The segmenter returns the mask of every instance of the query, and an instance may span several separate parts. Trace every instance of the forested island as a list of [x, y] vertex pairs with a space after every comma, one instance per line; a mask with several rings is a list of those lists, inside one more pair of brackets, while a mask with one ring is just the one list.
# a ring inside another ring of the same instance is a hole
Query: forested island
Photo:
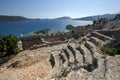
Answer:
[[32, 20], [21, 16], [12, 16], [0, 15], [0, 22], [8, 22], [13, 21], [11, 22], [17, 21], [21, 21], [30, 20]]

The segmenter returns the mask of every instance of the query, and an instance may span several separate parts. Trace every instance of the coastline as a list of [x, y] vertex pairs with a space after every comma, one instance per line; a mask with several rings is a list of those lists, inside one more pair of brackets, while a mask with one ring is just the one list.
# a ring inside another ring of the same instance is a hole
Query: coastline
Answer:
[[[49, 28], [57, 31], [67, 31], [65, 29], [66, 25], [70, 25], [69, 24], [76, 26], [82, 25], [85, 24], [83, 25], [92, 24], [92, 22], [88, 22], [84, 21], [85, 23], [80, 22], [82, 21], [68, 20], [53, 20], [55, 21], [51, 20], [31, 20], [29, 21], [22, 21], [18, 22], [6, 23], [8, 22], [4, 23], [0, 23], [0, 33], [1, 35], [5, 35], [12, 34], [16, 36], [20, 36], [20, 34], [27, 35], [32, 34], [30, 33], [38, 30], [41, 30]], [[18, 29], [22, 29], [23, 30], [18, 30]]]

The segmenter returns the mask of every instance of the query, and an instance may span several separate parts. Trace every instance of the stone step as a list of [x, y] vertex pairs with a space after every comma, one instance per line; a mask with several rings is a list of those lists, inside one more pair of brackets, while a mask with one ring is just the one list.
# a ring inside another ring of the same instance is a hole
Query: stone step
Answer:
[[70, 61], [70, 53], [66, 50], [68, 49], [63, 49], [63, 53], [65, 54], [68, 64]]
[[101, 45], [101, 43], [96, 41], [96, 39], [95, 39], [92, 37], [88, 40], [93, 43], [97, 46]]
[[91, 32], [91, 36], [96, 37], [104, 41], [108, 40], [112, 40], [112, 38], [108, 36], [101, 34], [97, 32], [93, 32], [92, 34]]
[[106, 80], [104, 75], [105, 73], [105, 69], [104, 60], [103, 59], [99, 59], [98, 62], [99, 66], [98, 64], [98, 68], [93, 71], [89, 76], [87, 80]]
[[98, 51], [99, 49], [99, 47], [94, 44], [94, 43], [90, 41], [86, 41], [90, 46], [91, 44], [91, 47], [95, 50], [93, 51]]
[[73, 55], [75, 59], [76, 57], [76, 52], [73, 47], [72, 45], [71, 47], [70, 43], [68, 46], [67, 44], [67, 47], [71, 52]]
[[61, 52], [58, 51], [54, 51], [53, 54], [55, 62], [55, 65], [52, 70], [52, 76], [58, 76], [61, 71], [61, 70], [63, 67], [63, 65], [59, 57], [59, 53]]
[[[90, 41], [86, 41], [86, 45], [87, 43], [88, 48], [91, 52], [93, 54], [100, 53], [100, 48], [96, 46], [91, 42]], [[90, 48], [91, 48], [91, 49], [90, 50]]]
[[93, 47], [86, 42], [85, 44], [84, 44], [87, 49], [89, 50], [92, 57], [93, 58], [94, 58], [93, 54], [94, 56], [94, 52]]
[[84, 51], [86, 60], [89, 64], [92, 64], [92, 57], [90, 52], [83, 43], [82, 45], [81, 43], [81, 47]]
[[82, 55], [82, 59], [84, 65], [85, 62], [86, 64], [87, 62], [86, 56], [84, 50], [80, 47], [82, 46], [78, 46], [77, 50], [79, 51], [80, 55]]
[[64, 48], [66, 49], [70, 56], [70, 62], [74, 63], [74, 57], [72, 53], [68, 48], [69, 47]]
[[101, 46], [102, 46], [107, 43], [105, 42], [107, 41], [104, 41], [96, 37], [90, 37], [94, 39], [95, 39], [97, 43]]
[[62, 54], [64, 59], [65, 59], [65, 63], [64, 61], [63, 66], [65, 68], [67, 68], [68, 64], [68, 59], [65, 53], [64, 52], [60, 53]]
[[80, 65], [81, 65], [85, 64], [83, 62], [83, 58], [80, 52], [76, 50], [76, 58]]
[[91, 54], [92, 58], [92, 66], [95, 70], [98, 66], [98, 59], [96, 54], [92, 46], [86, 42], [85, 45], [87, 47]]
[[117, 36], [118, 33], [120, 33], [120, 30], [116, 29], [117, 30], [110, 29], [112, 30], [108, 29], [110, 30], [101, 30], [95, 31], [103, 35], [105, 35], [112, 38], [113, 36]]
[[83, 58], [79, 51], [75, 49], [77, 48], [76, 47], [75, 43], [72, 43], [71, 45], [74, 50], [75, 50], [76, 54], [76, 59], [79, 63], [79, 65], [83, 65]]
[[[112, 40], [116, 40], [117, 38], [118, 42], [119, 42], [120, 34], [117, 33], [120, 33], [120, 30], [118, 29], [116, 29], [112, 30], [114, 29], [110, 29], [108, 30], [101, 30], [97, 31], [97, 32], [110, 37], [114, 39]], [[117, 41], [116, 41], [116, 42], [117, 42]]]
[[60, 52], [55, 51], [54, 53], [53, 51], [53, 55], [55, 60], [55, 67], [60, 67], [62, 65], [59, 58], [59, 54], [58, 53]]
[[70, 44], [68, 45], [67, 46], [67, 47], [71, 52], [74, 58], [74, 63], [76, 63], [74, 64], [79, 63], [77, 59], [77, 55], [76, 57], [77, 52], [76, 54], [75, 44]]

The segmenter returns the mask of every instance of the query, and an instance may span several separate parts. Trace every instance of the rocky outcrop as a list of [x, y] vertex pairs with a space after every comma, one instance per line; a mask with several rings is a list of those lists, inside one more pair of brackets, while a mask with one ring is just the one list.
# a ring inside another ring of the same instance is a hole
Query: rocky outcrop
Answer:
[[120, 13], [118, 14], [117, 14], [115, 18], [106, 24], [103, 28], [104, 29], [119, 29], [120, 31]]

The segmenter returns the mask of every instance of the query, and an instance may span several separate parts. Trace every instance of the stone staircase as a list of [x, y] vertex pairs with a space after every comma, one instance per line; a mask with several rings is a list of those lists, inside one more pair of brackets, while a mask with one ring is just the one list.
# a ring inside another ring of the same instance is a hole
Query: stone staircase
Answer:
[[[100, 48], [102, 46], [106, 44], [112, 40], [112, 37], [102, 34], [96, 31], [95, 31], [89, 35], [91, 36], [89, 37], [85, 37], [87, 38], [85, 42], [83, 42], [80, 44], [77, 43], [77, 46], [76, 43], [70, 43], [65, 45], [67, 46], [63, 48], [62, 53], [63, 56], [66, 62], [64, 63], [62, 63], [59, 57], [59, 54], [56, 53], [54, 57], [56, 57], [55, 61], [56, 63], [54, 68], [53, 69], [54, 72], [56, 69], [60, 69], [55, 72], [59, 74], [56, 77], [54, 74], [54, 78], [50, 79], [53, 80], [111, 80], [109, 74], [110, 76], [108, 58], [107, 58], [103, 55], [99, 53], [101, 53]], [[62, 54], [59, 52], [58, 52], [58, 53]], [[116, 80], [118, 80], [117, 78]]]
[[104, 41], [108, 40], [112, 40], [112, 38], [106, 35], [100, 33], [96, 31], [94, 32], [93, 33], [92, 31], [91, 36], [96, 37]]
[[85, 47], [85, 43], [80, 45], [82, 46], [81, 47], [84, 51], [85, 56], [86, 60], [87, 63], [92, 64], [92, 56], [90, 52], [86, 46]]
[[97, 45], [102, 46], [105, 44], [105, 41], [102, 40], [96, 37], [90, 37], [94, 40], [95, 40]]

